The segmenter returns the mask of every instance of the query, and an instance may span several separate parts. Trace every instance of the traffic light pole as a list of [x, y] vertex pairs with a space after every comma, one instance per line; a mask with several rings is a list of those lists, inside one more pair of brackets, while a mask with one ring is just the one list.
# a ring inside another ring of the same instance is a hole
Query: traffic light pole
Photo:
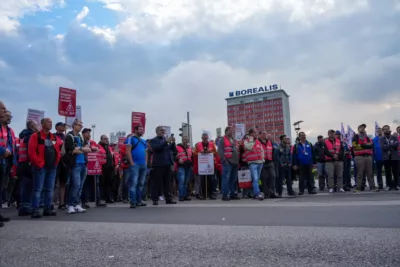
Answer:
[[187, 123], [188, 131], [187, 129], [188, 133], [189, 142], [192, 146], [191, 142], [192, 143], [191, 137], [190, 124], [190, 116], [188, 111], [187, 114]]

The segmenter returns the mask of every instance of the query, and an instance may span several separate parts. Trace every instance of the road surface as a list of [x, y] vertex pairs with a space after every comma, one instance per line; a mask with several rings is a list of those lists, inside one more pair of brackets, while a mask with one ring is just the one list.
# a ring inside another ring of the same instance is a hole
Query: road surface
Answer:
[[[127, 205], [115, 204], [103, 209], [90, 208], [85, 214], [68, 215], [60, 212], [57, 217], [45, 218], [38, 220], [13, 216], [13, 220], [0, 230], [0, 267], [31, 267], [86, 266], [90, 267], [109, 266], [193, 266], [217, 266], [221, 267], [246, 266], [400, 266], [400, 193], [383, 192], [377, 193], [366, 192], [358, 194], [349, 193], [330, 195], [324, 194], [262, 201], [244, 200], [225, 202], [219, 201], [196, 201], [180, 203], [173, 206], [160, 205], [130, 210]], [[5, 214], [14, 214], [13, 210], [7, 210]]]

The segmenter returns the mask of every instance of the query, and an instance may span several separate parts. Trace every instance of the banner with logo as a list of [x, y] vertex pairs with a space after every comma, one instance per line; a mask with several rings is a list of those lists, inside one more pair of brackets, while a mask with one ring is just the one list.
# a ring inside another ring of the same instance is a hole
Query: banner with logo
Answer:
[[134, 128], [138, 125], [144, 126], [143, 127], [145, 133], [146, 118], [146, 114], [141, 112], [132, 112], [131, 121], [131, 125], [132, 125], [131, 129], [131, 133], [135, 132], [134, 131]]
[[32, 109], [28, 109], [27, 115], [27, 119], [26, 122], [31, 121], [37, 122], [36, 123], [38, 128], [41, 129], [41, 121], [44, 117], [45, 113], [44, 111]]
[[71, 117], [75, 117], [76, 115], [76, 91], [77, 90], [60, 87], [59, 89], [58, 108], [58, 114], [61, 116]]
[[104, 156], [99, 153], [88, 153], [87, 156], [88, 161], [87, 168], [87, 175], [101, 175], [102, 173], [102, 167], [101, 162], [103, 157]]
[[80, 105], [77, 105], [76, 108], [76, 116], [74, 117], [66, 117], [65, 122], [67, 126], [67, 127], [72, 128], [72, 125], [75, 119], [77, 119], [81, 121], [82, 121], [82, 110]]

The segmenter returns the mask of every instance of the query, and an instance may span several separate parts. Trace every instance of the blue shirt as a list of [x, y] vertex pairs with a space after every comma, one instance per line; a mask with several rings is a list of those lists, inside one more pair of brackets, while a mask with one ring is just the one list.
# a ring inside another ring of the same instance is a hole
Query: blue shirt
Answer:
[[311, 145], [307, 140], [304, 147], [300, 142], [297, 145], [297, 151], [296, 155], [297, 163], [301, 165], [306, 165], [313, 164], [312, 152], [311, 147]]
[[136, 136], [132, 136], [127, 139], [127, 144], [131, 145], [132, 149], [131, 151], [132, 157], [134, 164], [139, 165], [145, 165], [146, 163], [146, 151], [147, 147], [146, 140], [142, 138], [137, 138]]
[[382, 150], [380, 144], [380, 140], [379, 142], [380, 137], [378, 136], [377, 136], [372, 139], [374, 147], [374, 160], [377, 161], [382, 161], [383, 159], [382, 154]]
[[[84, 154], [77, 154], [76, 157], [76, 163], [79, 164], [85, 164], [86, 162], [85, 163], [85, 158]], [[74, 136], [76, 142], [78, 147], [82, 148], [82, 144], [80, 136]]]

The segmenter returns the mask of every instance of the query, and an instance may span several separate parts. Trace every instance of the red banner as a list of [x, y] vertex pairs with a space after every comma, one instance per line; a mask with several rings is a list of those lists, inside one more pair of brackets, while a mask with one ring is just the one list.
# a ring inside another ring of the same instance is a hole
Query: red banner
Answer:
[[146, 118], [145, 113], [139, 112], [132, 112], [132, 126], [131, 131], [133, 134], [134, 130], [134, 127], [138, 125], [144, 126], [143, 127], [145, 132], [145, 130]]
[[102, 169], [101, 160], [103, 157], [104, 156], [100, 153], [88, 153], [87, 156], [88, 160], [87, 169], [87, 175], [101, 175], [102, 173]]
[[61, 116], [71, 117], [75, 117], [76, 115], [76, 91], [77, 90], [60, 87], [59, 89], [58, 110], [58, 114]]

